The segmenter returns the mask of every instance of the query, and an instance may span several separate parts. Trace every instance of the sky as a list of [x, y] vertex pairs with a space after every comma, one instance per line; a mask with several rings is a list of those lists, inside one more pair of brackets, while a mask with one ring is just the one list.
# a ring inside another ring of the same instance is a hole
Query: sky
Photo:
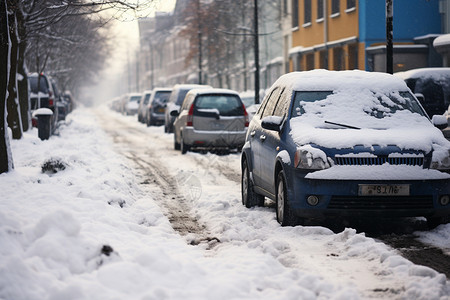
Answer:
[[[127, 80], [126, 74], [128, 59], [131, 61], [137, 48], [139, 47], [139, 42], [138, 17], [150, 17], [154, 15], [156, 11], [161, 12], [168, 12], [173, 10], [177, 0], [153, 0], [150, 3], [148, 0], [143, 2], [146, 6], [148, 2], [148, 9], [140, 12], [137, 16], [133, 13], [129, 12], [125, 14], [116, 15], [116, 19], [112, 28], [114, 39], [110, 41], [113, 45], [113, 52], [108, 62], [108, 66], [100, 75], [96, 84], [84, 90], [84, 97], [92, 98], [97, 103], [103, 103], [120, 94], [119, 90], [126, 90]], [[111, 90], [111, 86], [117, 87]]]

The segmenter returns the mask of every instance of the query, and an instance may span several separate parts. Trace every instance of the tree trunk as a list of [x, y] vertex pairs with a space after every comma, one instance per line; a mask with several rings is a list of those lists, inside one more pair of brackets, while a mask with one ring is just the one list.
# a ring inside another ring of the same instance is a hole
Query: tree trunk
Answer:
[[25, 38], [26, 33], [25, 26], [25, 22], [23, 12], [20, 8], [16, 10], [17, 21], [18, 37], [19, 41], [18, 50], [18, 65], [17, 72], [21, 78], [18, 81], [18, 96], [20, 108], [23, 131], [26, 131], [31, 128], [31, 123], [30, 104], [28, 82], [27, 73], [28, 73], [25, 61], [25, 53], [27, 46]]
[[9, 171], [13, 168], [12, 157], [10, 150], [6, 117], [6, 104], [9, 75], [10, 42], [9, 38], [8, 21], [6, 0], [0, 0], [0, 173], [4, 173]]
[[[9, 26], [9, 32], [11, 45], [10, 60], [10, 70], [8, 86], [7, 111], [7, 119], [8, 125], [12, 131], [12, 139], [20, 139], [22, 136], [22, 127], [20, 115], [20, 108], [17, 95], [17, 69], [18, 47], [18, 37], [16, 15], [15, 13], [11, 13], [8, 20]], [[14, 4], [12, 0], [7, 2], [9, 8], [10, 3], [12, 8]], [[12, 11], [16, 11], [14, 8]]]

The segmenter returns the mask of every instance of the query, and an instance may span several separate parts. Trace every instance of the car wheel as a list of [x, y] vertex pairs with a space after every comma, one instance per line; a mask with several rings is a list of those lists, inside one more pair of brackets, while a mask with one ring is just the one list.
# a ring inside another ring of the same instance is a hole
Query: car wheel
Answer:
[[249, 208], [255, 206], [264, 206], [264, 196], [258, 194], [253, 191], [253, 184], [250, 178], [250, 174], [247, 162], [248, 161], [244, 160], [243, 164], [241, 184], [242, 203], [245, 207]]
[[184, 140], [182, 135], [181, 133], [180, 142], [180, 149], [182, 154], [186, 154], [187, 152], [188, 150], [189, 152], [189, 146], [184, 143]]
[[175, 132], [174, 135], [174, 149], [176, 150], [180, 150], [181, 146], [180, 143], [177, 142], [177, 137]]
[[296, 220], [291, 208], [289, 204], [285, 176], [283, 171], [280, 171], [277, 178], [276, 201], [276, 217], [278, 222], [283, 226], [296, 226]]

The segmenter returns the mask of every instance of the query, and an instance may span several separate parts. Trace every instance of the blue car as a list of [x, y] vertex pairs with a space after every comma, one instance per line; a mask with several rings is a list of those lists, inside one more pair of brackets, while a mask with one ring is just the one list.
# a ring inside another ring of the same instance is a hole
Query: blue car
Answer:
[[403, 80], [388, 74], [359, 71], [337, 71], [315, 70], [311, 71], [290, 73], [280, 77], [269, 90], [258, 111], [250, 123], [241, 156], [242, 176], [242, 203], [247, 207], [264, 205], [265, 196], [276, 202], [276, 219], [283, 226], [301, 224], [305, 219], [387, 217], [425, 217], [430, 227], [449, 221], [450, 211], [450, 142], [446, 140], [438, 127], [445, 126], [443, 116], [434, 116], [432, 122]]

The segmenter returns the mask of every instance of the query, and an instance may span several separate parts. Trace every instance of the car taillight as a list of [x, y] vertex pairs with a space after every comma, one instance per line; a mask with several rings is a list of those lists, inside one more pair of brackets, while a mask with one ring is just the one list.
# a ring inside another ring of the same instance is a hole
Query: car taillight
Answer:
[[248, 127], [249, 125], [249, 119], [248, 114], [247, 112], [244, 104], [242, 104], [243, 110], [244, 110], [245, 122], [245, 127]]
[[52, 96], [53, 96], [53, 94], [50, 90], [49, 92], [49, 106], [54, 106], [54, 100]]
[[186, 126], [193, 126], [193, 118], [194, 104], [192, 103], [187, 116]]

